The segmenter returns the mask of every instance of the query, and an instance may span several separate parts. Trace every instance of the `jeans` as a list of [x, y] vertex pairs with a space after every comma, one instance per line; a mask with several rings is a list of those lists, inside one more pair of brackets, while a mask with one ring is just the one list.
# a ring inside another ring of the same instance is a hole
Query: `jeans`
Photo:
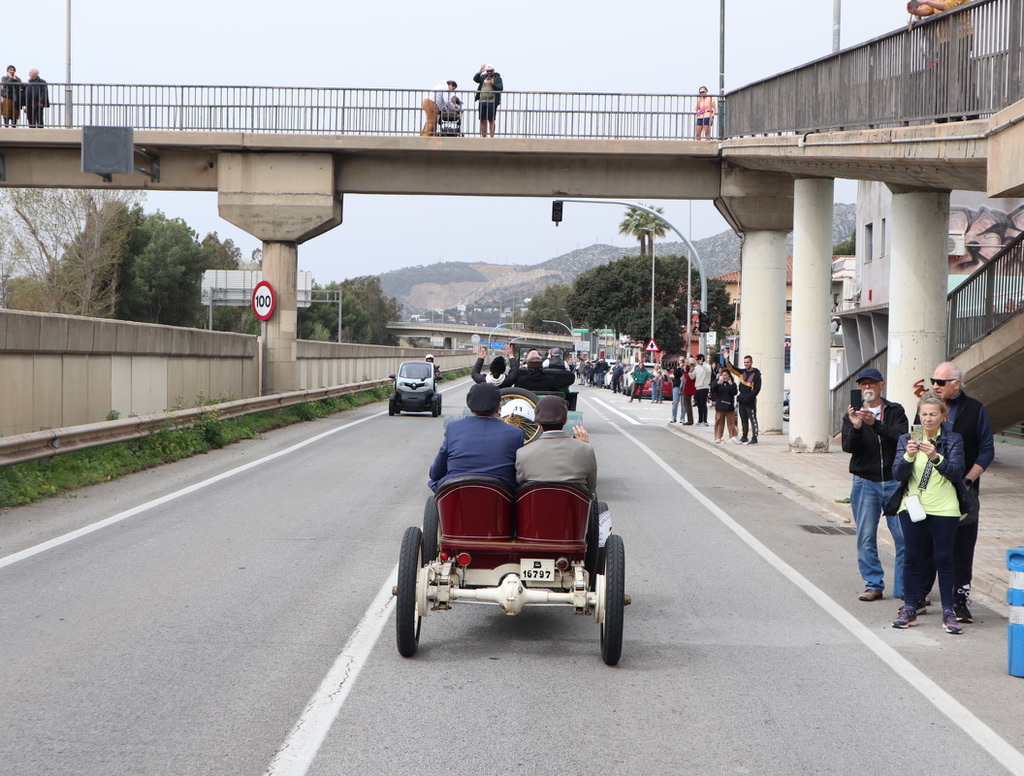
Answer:
[[[883, 567], [878, 555], [877, 534], [883, 507], [896, 491], [899, 483], [894, 480], [876, 482], [854, 475], [850, 499], [851, 507], [856, 527], [858, 568], [866, 588], [881, 591], [885, 589]], [[903, 582], [905, 558], [905, 545], [899, 516], [887, 516], [886, 520], [895, 545], [895, 567], [893, 579], [893, 596], [898, 599], [903, 598]]]
[[922, 568], [927, 563], [930, 543], [932, 556], [937, 570], [941, 605], [944, 610], [953, 608], [954, 594], [954, 554], [953, 549], [959, 521], [957, 517], [928, 515], [922, 522], [911, 522], [908, 512], [901, 512], [900, 516], [906, 547], [904, 587], [904, 598], [906, 606], [912, 607], [923, 597]]
[[676, 422], [679, 408], [681, 388], [673, 386], [672, 391], [672, 420]]

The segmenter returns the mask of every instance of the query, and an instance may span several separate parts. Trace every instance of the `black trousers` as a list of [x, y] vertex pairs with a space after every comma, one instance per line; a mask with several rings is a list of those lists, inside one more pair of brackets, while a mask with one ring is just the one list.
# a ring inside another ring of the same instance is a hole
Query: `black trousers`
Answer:
[[[746, 439], [756, 439], [758, 435], [758, 425], [756, 407], [756, 401], [746, 404], [738, 404], [738, 408], [741, 424], [742, 434], [741, 438]], [[748, 428], [750, 432], [748, 436]]]

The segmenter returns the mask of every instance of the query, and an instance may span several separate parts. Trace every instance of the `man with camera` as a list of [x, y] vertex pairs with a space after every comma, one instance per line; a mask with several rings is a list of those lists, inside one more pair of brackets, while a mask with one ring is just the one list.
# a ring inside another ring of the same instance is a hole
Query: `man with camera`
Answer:
[[[850, 501], [856, 528], [858, 566], [866, 589], [858, 596], [861, 601], [881, 600], [884, 596], [884, 574], [877, 547], [878, 524], [885, 505], [891, 499], [899, 484], [894, 478], [892, 471], [899, 438], [908, 431], [908, 419], [903, 406], [882, 397], [885, 382], [880, 371], [874, 368], [866, 368], [857, 377], [857, 389], [851, 390], [851, 402], [842, 423], [842, 449], [851, 454], [849, 470], [853, 477]], [[896, 549], [893, 591], [894, 598], [902, 598], [903, 572], [905, 553], [903, 536], [899, 516], [892, 515], [885, 518]]]

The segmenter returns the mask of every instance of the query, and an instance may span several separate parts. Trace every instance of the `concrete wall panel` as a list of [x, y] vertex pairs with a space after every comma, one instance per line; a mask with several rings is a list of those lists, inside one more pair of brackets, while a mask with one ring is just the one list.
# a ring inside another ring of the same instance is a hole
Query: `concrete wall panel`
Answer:
[[30, 354], [5, 355], [0, 366], [0, 434], [5, 435], [24, 433], [34, 430], [33, 423], [33, 364], [34, 356]]
[[60, 354], [38, 353], [32, 360], [32, 426], [36, 429], [50, 428], [53, 417], [52, 407], [61, 407], [63, 403], [62, 397], [63, 389], [61, 376], [63, 365], [63, 358]]

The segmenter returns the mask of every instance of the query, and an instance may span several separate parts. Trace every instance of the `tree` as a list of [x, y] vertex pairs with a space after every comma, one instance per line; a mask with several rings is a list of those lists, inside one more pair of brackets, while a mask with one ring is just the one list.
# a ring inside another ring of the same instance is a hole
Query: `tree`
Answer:
[[[386, 330], [387, 322], [400, 320], [401, 307], [396, 298], [383, 296], [379, 277], [365, 276], [347, 280], [341, 283], [333, 282], [323, 287], [315, 284], [314, 289], [342, 291], [342, 340], [348, 342], [390, 345], [396, 344], [397, 340]], [[329, 333], [328, 340], [337, 340], [337, 307], [333, 304], [314, 303], [308, 308], [300, 308], [298, 312], [299, 338], [311, 339], [323, 336], [324, 331]]]
[[[653, 214], [636, 207], [629, 207], [624, 218], [619, 225], [619, 234], [631, 236], [638, 239], [640, 248], [640, 257], [653, 255], [654, 248], [653, 237], [664, 237], [668, 227], [664, 220]], [[663, 213], [663, 208], [656, 207], [650, 208], [659, 213]]]
[[19, 308], [45, 312], [108, 317], [116, 306], [119, 260], [131, 224], [130, 209], [142, 195], [133, 192], [100, 190], [11, 189], [0, 195], [0, 216], [4, 221], [9, 240], [6, 252], [7, 275], [20, 281], [8, 287], [8, 303]]
[[532, 297], [523, 318], [526, 330], [540, 332], [552, 332], [562, 334], [566, 333], [564, 329], [556, 324], [543, 323], [546, 320], [554, 320], [571, 326], [570, 322], [571, 318], [566, 308], [566, 300], [570, 292], [570, 287], [560, 284], [555, 284]]
[[838, 255], [851, 256], [856, 254], [856, 230], [851, 232], [850, 237], [843, 241], [833, 246], [833, 255]]

